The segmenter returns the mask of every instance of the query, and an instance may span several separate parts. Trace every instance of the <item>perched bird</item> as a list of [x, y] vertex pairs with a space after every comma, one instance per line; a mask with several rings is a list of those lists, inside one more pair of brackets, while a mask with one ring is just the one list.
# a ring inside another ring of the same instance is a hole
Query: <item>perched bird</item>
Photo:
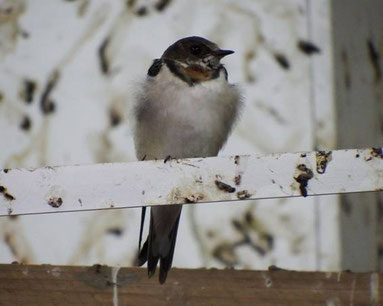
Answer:
[[[236, 86], [228, 83], [228, 75], [226, 69], [220, 62], [223, 57], [235, 52], [219, 49], [215, 43], [201, 37], [192, 36], [179, 40], [167, 48], [160, 59], [155, 59], [148, 71], [146, 80], [137, 96], [136, 103], [134, 108], [135, 124], [134, 138], [137, 158], [142, 160], [176, 158], [187, 158], [216, 156], [226, 141], [240, 110], [241, 102], [240, 93]], [[154, 274], [159, 260], [160, 264], [159, 282], [163, 284], [166, 280], [167, 274], [172, 264], [178, 227], [182, 206], [176, 205], [151, 207], [150, 225], [148, 237], [138, 256], [138, 266], [143, 265], [147, 260], [149, 278]], [[143, 219], [142, 217], [140, 239], [142, 234]]]

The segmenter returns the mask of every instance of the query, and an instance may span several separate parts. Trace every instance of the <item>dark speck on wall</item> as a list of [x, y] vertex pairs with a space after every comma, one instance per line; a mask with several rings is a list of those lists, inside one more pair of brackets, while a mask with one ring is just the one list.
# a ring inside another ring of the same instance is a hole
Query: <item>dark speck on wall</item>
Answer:
[[25, 131], [29, 131], [31, 127], [31, 120], [28, 115], [25, 115], [22, 120], [20, 124], [20, 128]]
[[275, 59], [282, 69], [288, 70], [290, 69], [290, 65], [289, 61], [286, 56], [280, 53], [275, 53], [274, 56]]
[[120, 114], [117, 110], [112, 108], [109, 112], [110, 121], [110, 125], [113, 127], [114, 127], [118, 126], [121, 122], [122, 119]]
[[113, 235], [117, 236], [121, 236], [123, 233], [123, 229], [116, 227], [111, 228], [107, 229], [107, 233]]
[[148, 10], [146, 6], [142, 6], [138, 8], [135, 13], [136, 15], [142, 17], [147, 15], [148, 14]]
[[54, 102], [52, 101], [51, 96], [53, 90], [57, 85], [59, 78], [59, 73], [58, 71], [54, 71], [48, 80], [48, 81], [43, 91], [40, 102], [40, 106], [43, 113], [47, 115], [52, 113], [55, 111], [56, 107]]
[[369, 58], [370, 61], [374, 72], [375, 82], [379, 82], [381, 80], [382, 74], [381, 67], [380, 56], [377, 49], [372, 40], [368, 40], [367, 43], [368, 52]]
[[110, 42], [110, 38], [108, 37], [106, 37], [101, 44], [98, 50], [99, 60], [101, 72], [105, 75], [108, 75], [110, 71], [110, 66], [106, 53], [106, 51], [108, 47]]
[[311, 42], [303, 40], [299, 40], [297, 44], [299, 50], [307, 55], [311, 55], [316, 54], [321, 52], [321, 50], [315, 45]]
[[25, 79], [23, 82], [22, 88], [20, 92], [20, 96], [23, 101], [28, 104], [32, 103], [33, 101], [35, 92], [37, 87], [37, 83], [34, 81], [30, 79]]
[[171, 0], [160, 0], [155, 4], [155, 8], [159, 11], [162, 11], [166, 9], [171, 2]]

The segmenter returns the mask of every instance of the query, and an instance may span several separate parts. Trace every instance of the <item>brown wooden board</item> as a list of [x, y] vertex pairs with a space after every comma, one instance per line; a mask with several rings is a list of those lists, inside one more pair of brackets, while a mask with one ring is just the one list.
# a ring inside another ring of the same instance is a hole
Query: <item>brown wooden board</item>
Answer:
[[377, 273], [358, 273], [344, 272], [334, 273], [312, 272], [299, 272], [273, 269], [269, 271], [262, 271], [202, 269], [171, 269], [166, 284], [160, 285], [155, 277], [148, 279], [146, 269], [136, 268], [122, 268], [117, 271], [117, 285], [113, 280], [113, 268], [105, 266], [79, 267], [68, 266], [32, 265], [0, 265], [0, 305], [68, 305], [73, 304], [96, 305], [119, 305], [278, 305], [379, 305], [383, 300], [383, 293], [379, 286], [379, 281], [383, 274]]

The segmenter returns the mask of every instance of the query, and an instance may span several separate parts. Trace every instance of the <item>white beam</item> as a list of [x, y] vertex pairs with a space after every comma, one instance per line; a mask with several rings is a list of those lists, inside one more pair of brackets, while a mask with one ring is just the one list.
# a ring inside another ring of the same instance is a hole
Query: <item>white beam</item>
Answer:
[[141, 162], [67, 166], [63, 167], [49, 167], [33, 169], [0, 170], [0, 215], [15, 215], [117, 208], [170, 204], [179, 204], [199, 202], [229, 201], [300, 196], [305, 195], [320, 195], [342, 193], [377, 191], [383, 188], [383, 170], [382, 149], [346, 150], [327, 152], [293, 153], [272, 154], [265, 156], [241, 156], [171, 160], [165, 163], [161, 161], [147, 161]]

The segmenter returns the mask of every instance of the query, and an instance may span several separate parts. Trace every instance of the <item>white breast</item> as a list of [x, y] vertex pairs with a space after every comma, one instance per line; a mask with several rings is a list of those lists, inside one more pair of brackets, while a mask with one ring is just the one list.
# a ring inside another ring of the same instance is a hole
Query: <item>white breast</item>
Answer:
[[137, 119], [135, 133], [135, 138], [137, 157], [142, 158], [145, 154], [148, 159], [163, 158], [169, 155], [176, 158], [187, 157], [195, 157], [216, 156], [223, 145], [237, 116], [240, 100], [238, 90], [232, 85], [228, 84], [222, 71], [218, 78], [191, 86], [177, 77], [164, 65], [158, 75], [154, 78], [150, 78], [145, 82], [142, 93], [137, 102], [136, 111]]

